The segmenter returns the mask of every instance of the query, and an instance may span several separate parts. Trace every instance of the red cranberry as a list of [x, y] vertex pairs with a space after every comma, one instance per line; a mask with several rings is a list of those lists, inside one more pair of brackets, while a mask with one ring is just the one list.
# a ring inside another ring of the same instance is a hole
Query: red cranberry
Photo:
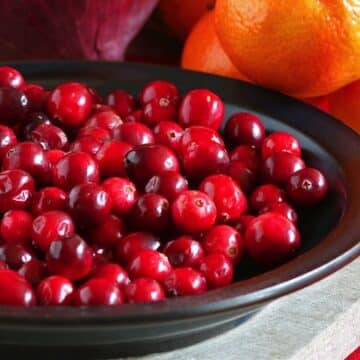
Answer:
[[47, 278], [41, 281], [36, 290], [37, 296], [40, 304], [48, 306], [61, 305], [69, 305], [71, 301], [74, 290], [73, 285], [70, 280], [64, 277], [54, 275]]
[[25, 83], [24, 79], [21, 73], [15, 69], [11, 67], [5, 66], [1, 66], [0, 69], [0, 87], [5, 87], [22, 88]]
[[270, 184], [266, 184], [258, 186], [251, 195], [250, 200], [250, 206], [254, 212], [259, 212], [263, 208], [273, 203], [281, 202], [285, 201], [285, 195], [283, 191], [278, 187], [274, 185]]
[[30, 205], [35, 188], [34, 180], [28, 173], [22, 170], [18, 169], [14, 169], [0, 172], [0, 212], [3, 213], [9, 210], [16, 209], [26, 209]]
[[119, 141], [113, 141], [104, 143], [96, 155], [96, 158], [99, 164], [100, 171], [102, 176], [105, 177], [117, 176], [122, 177], [126, 176], [125, 163], [125, 157], [128, 152], [133, 149], [133, 146], [127, 143]]
[[53, 210], [57, 210], [64, 211], [67, 205], [67, 194], [62, 190], [58, 188], [54, 187], [47, 187], [38, 191], [34, 196], [32, 204], [32, 212], [34, 215], [38, 215], [44, 212]]
[[205, 89], [196, 89], [188, 92], [183, 99], [180, 105], [179, 112], [179, 124], [183, 127], [187, 127], [197, 125], [208, 127], [218, 131], [224, 118], [224, 105], [220, 98], [214, 93]]
[[19, 131], [21, 139], [26, 140], [31, 140], [31, 132], [36, 129], [39, 125], [46, 124], [51, 125], [51, 122], [49, 118], [45, 113], [41, 112], [32, 112], [27, 116], [25, 121], [20, 125], [20, 131]]
[[41, 145], [44, 150], [59, 149], [65, 149], [68, 145], [68, 141], [67, 136], [63, 130], [53, 125], [49, 124], [41, 124], [33, 130], [30, 134], [30, 139], [35, 143]]
[[327, 181], [323, 174], [319, 170], [312, 168], [304, 168], [294, 173], [288, 180], [286, 187], [286, 189], [289, 199], [297, 205], [306, 206], [315, 204], [323, 199], [327, 193], [328, 187]]
[[172, 266], [177, 267], [197, 267], [204, 258], [204, 251], [200, 243], [189, 236], [184, 235], [176, 239], [171, 241], [166, 244], [163, 250], [164, 253], [168, 258]]
[[165, 293], [162, 287], [159, 282], [153, 279], [147, 278], [137, 278], [127, 285], [124, 290], [125, 296], [128, 303], [138, 303], [155, 302], [164, 300], [166, 297]]
[[21, 210], [10, 210], [4, 214], [0, 224], [0, 229], [1, 239], [6, 243], [10, 243], [15, 244], [19, 243], [26, 244], [30, 244], [31, 240], [31, 233], [33, 218], [31, 214], [25, 211]]
[[125, 123], [128, 122], [141, 122], [143, 119], [143, 111], [141, 110], [136, 110], [124, 118], [123, 120]]
[[231, 226], [236, 230], [242, 235], [244, 236], [246, 231], [246, 230], [251, 222], [251, 221], [255, 219], [255, 216], [247, 214], [243, 214], [238, 219], [231, 223]]
[[80, 139], [84, 137], [88, 137], [88, 136], [93, 138], [98, 142], [103, 144], [104, 142], [112, 140], [111, 139], [111, 135], [110, 131], [104, 128], [97, 126], [93, 126], [91, 127], [84, 127], [80, 129], [77, 135], [77, 139]]
[[104, 181], [102, 185], [105, 190], [109, 195], [111, 199], [112, 205], [112, 212], [119, 216], [123, 216], [127, 215], [137, 200], [139, 196], [135, 186], [132, 182], [127, 179], [114, 177], [115, 178], [110, 178]]
[[17, 270], [27, 263], [31, 261], [35, 258], [32, 250], [28, 247], [22, 244], [9, 243], [0, 247], [0, 259], [6, 263], [11, 269]]
[[243, 162], [239, 161], [231, 161], [229, 165], [228, 171], [228, 175], [235, 181], [246, 194], [249, 194], [253, 189], [255, 185], [256, 180], [256, 176], [254, 171], [247, 168], [245, 164]]
[[113, 263], [107, 263], [97, 268], [93, 276], [95, 278], [102, 278], [106, 279], [110, 281], [116, 285], [121, 288], [125, 287], [130, 281], [127, 273], [120, 265]]
[[145, 145], [137, 146], [126, 154], [125, 160], [126, 172], [130, 179], [141, 186], [145, 186], [148, 180], [153, 176], [161, 173], [165, 171], [174, 171], [179, 172], [180, 168], [179, 162], [175, 154], [168, 148], [159, 144], [153, 144], [149, 145]]
[[263, 142], [261, 151], [262, 153], [262, 159], [266, 159], [275, 153], [282, 152], [287, 152], [293, 154], [294, 156], [301, 157], [301, 148], [300, 144], [297, 139], [293, 136], [285, 132], [274, 132], [266, 138]]
[[218, 253], [214, 253], [207, 256], [203, 259], [198, 269], [203, 273], [210, 288], [218, 288], [226, 286], [232, 283], [234, 274], [233, 265], [229, 258], [222, 254]]
[[245, 144], [257, 146], [261, 145], [265, 137], [265, 129], [263, 124], [261, 120], [256, 116], [250, 113], [241, 112], [232, 115], [226, 124], [225, 129], [225, 135], [228, 142], [234, 146]]
[[144, 86], [140, 93], [139, 98], [140, 102], [143, 106], [145, 105], [154, 99], [161, 98], [166, 98], [170, 100], [173, 104], [177, 104], [179, 100], [179, 92], [176, 86], [169, 82], [160, 80], [156, 80], [149, 83]]
[[202, 244], [206, 253], [209, 254], [217, 253], [221, 253], [228, 257], [233, 263], [233, 264], [237, 264], [241, 259], [243, 255], [244, 251], [244, 246], [242, 237], [239, 232], [232, 227], [227, 225], [217, 225], [212, 228], [205, 236], [202, 241]]
[[183, 154], [183, 167], [186, 174], [195, 180], [201, 180], [207, 176], [216, 173], [223, 173], [227, 172], [230, 160], [227, 151], [221, 145], [211, 141], [202, 141], [197, 143], [193, 143], [187, 147], [186, 151]]
[[164, 286], [167, 293], [171, 296], [177, 296], [194, 295], [202, 293], [207, 290], [207, 282], [205, 276], [200, 272], [189, 267], [183, 267], [181, 268], [176, 268], [172, 270], [164, 282]]
[[65, 190], [69, 190], [76, 185], [84, 183], [99, 183], [99, 170], [97, 162], [92, 158], [92, 156], [84, 152], [73, 152], [67, 154], [56, 163], [53, 169], [53, 184], [57, 187], [59, 187]]
[[98, 105], [102, 105], [103, 101], [103, 100], [97, 90], [91, 87], [87, 86], [87, 88], [92, 98], [93, 106], [94, 107]]
[[91, 250], [85, 241], [79, 235], [74, 235], [71, 237], [56, 240], [51, 243], [46, 257], [49, 271], [53, 274], [64, 276], [73, 281], [82, 279], [88, 275], [92, 267], [92, 254]]
[[120, 117], [124, 117], [128, 115], [133, 112], [136, 108], [135, 100], [134, 99], [132, 95], [123, 90], [114, 90], [107, 95], [106, 100], [106, 104], [110, 106]]
[[300, 246], [300, 236], [294, 224], [281, 215], [276, 213], [268, 213], [261, 215], [252, 221], [245, 233], [245, 243], [247, 251], [250, 256], [255, 262], [264, 267], [269, 268], [280, 264], [292, 257], [293, 257]]
[[69, 193], [68, 198], [68, 206], [71, 214], [78, 223], [82, 225], [91, 225], [101, 223], [111, 211], [111, 200], [109, 194], [99, 185], [91, 183], [85, 183], [73, 187]]
[[28, 99], [24, 93], [18, 89], [9, 87], [0, 87], [0, 117], [2, 124], [13, 125], [23, 121], [28, 113], [29, 107]]
[[43, 251], [47, 251], [50, 245], [53, 241], [68, 237], [73, 235], [75, 230], [74, 224], [71, 218], [67, 213], [60, 211], [48, 211], [43, 213], [34, 219], [32, 226], [32, 239], [36, 246]]
[[246, 167], [255, 172], [256, 172], [260, 165], [260, 158], [258, 150], [253, 146], [249, 145], [241, 145], [237, 147], [230, 153], [230, 160], [233, 161], [241, 161]]
[[260, 210], [259, 214], [270, 212], [278, 213], [278, 214], [282, 215], [290, 221], [295, 224], [297, 223], [298, 217], [296, 212], [295, 209], [285, 202], [281, 202], [279, 203], [272, 203]]
[[95, 127], [99, 127], [107, 130], [111, 132], [113, 130], [118, 127], [123, 123], [119, 116], [113, 111], [109, 109], [110, 110], [96, 112], [96, 113], [89, 118], [84, 125], [84, 128]]
[[54, 150], [50, 150], [46, 152], [46, 157], [49, 163], [51, 168], [53, 168], [58, 161], [66, 155], [66, 154], [64, 151], [55, 149]]
[[147, 183], [145, 187], [145, 193], [157, 193], [162, 195], [170, 201], [174, 201], [179, 194], [188, 189], [188, 183], [186, 179], [179, 173], [175, 171], [166, 171], [158, 175], [153, 176]]
[[204, 179], [200, 185], [199, 190], [207, 194], [214, 202], [217, 209], [218, 220], [221, 222], [228, 222], [240, 217], [244, 213], [247, 211], [248, 206], [246, 197], [242, 191], [232, 178], [226, 175], [220, 174], [212, 175]]
[[147, 144], [151, 144], [155, 143], [155, 139], [153, 134], [150, 128], [141, 123], [137, 122], [130, 122], [122, 124], [113, 131], [113, 136], [115, 140], [122, 141], [130, 144], [134, 146]]
[[164, 145], [168, 147], [172, 150], [177, 154], [180, 154], [180, 149], [181, 139], [183, 135], [183, 129], [176, 123], [172, 121], [160, 121], [153, 129], [153, 131], [155, 138], [156, 143]]
[[113, 261], [114, 259], [112, 249], [106, 248], [101, 247], [97, 245], [93, 245], [91, 249], [92, 251], [92, 255], [93, 259], [92, 264], [92, 271], [96, 270], [101, 266], [108, 263]]
[[108, 280], [103, 278], [95, 278], [89, 280], [84, 284], [75, 292], [73, 300], [73, 304], [79, 306], [99, 306], [101, 305], [114, 306], [122, 304], [124, 301], [122, 292], [115, 284]]
[[0, 295], [0, 305], [25, 306], [34, 306], [36, 303], [36, 296], [32, 288], [31, 284], [20, 275], [15, 272], [11, 270], [0, 270], [0, 286], [1, 290]]
[[27, 97], [29, 102], [29, 107], [31, 111], [41, 111], [45, 109], [49, 94], [49, 92], [45, 90], [42, 86], [35, 84], [26, 84], [22, 89]]
[[299, 157], [287, 152], [280, 152], [272, 155], [266, 158], [262, 164], [261, 171], [261, 175], [264, 181], [274, 183], [281, 185], [287, 182], [290, 177], [296, 172], [306, 167], [303, 160]]
[[177, 109], [176, 105], [172, 103], [170, 99], [163, 97], [159, 98], [154, 98], [144, 106], [143, 111], [143, 122], [147, 124], [148, 126], [153, 127], [160, 123], [162, 121], [174, 121], [177, 116]]
[[160, 242], [158, 237], [150, 233], [144, 232], [133, 232], [123, 237], [119, 242], [116, 249], [116, 256], [121, 264], [126, 264], [141, 252], [145, 250], [158, 250], [160, 247]]
[[98, 153], [101, 148], [103, 144], [103, 143], [91, 136], [84, 136], [80, 138], [71, 143], [70, 148], [69, 146], [69, 151], [74, 152], [84, 152], [94, 156]]
[[61, 123], [70, 128], [79, 126], [84, 123], [92, 110], [93, 100], [88, 88], [82, 84], [74, 82], [67, 83], [64, 83], [58, 86], [50, 93], [47, 104], [47, 110], [50, 115]]
[[187, 233], [201, 233], [209, 230], [215, 223], [217, 215], [216, 207], [214, 203], [207, 194], [200, 191], [192, 191], [188, 190], [180, 194], [173, 203], [171, 207], [172, 219], [175, 225]]
[[0, 125], [0, 163], [10, 148], [14, 147], [17, 143], [17, 139], [15, 134], [13, 130], [10, 128], [6, 126], [2, 125]]
[[43, 279], [47, 276], [47, 268], [45, 263], [33, 258], [32, 260], [24, 264], [19, 268], [18, 273], [22, 276], [33, 285], [36, 285]]

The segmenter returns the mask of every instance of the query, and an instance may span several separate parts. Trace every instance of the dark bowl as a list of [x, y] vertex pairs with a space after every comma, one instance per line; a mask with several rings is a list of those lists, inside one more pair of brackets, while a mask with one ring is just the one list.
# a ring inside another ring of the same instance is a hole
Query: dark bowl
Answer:
[[32, 354], [55, 357], [86, 358], [141, 354], [169, 350], [205, 339], [237, 325], [270, 301], [307, 286], [334, 272], [354, 259], [360, 252], [359, 236], [360, 232], [360, 138], [348, 128], [329, 116], [300, 102], [274, 92], [239, 81], [171, 68], [138, 64], [75, 62], [39, 63], [17, 63], [12, 65], [24, 73], [29, 82], [38, 82], [50, 87], [62, 81], [75, 80], [86, 82], [104, 92], [116, 87], [123, 88], [135, 93], [147, 82], [156, 79], [169, 80], [178, 85], [182, 92], [195, 88], [208, 88], [218, 93], [227, 105], [227, 115], [240, 110], [247, 110], [258, 113], [263, 119], [268, 130], [286, 130], [298, 137], [302, 144], [307, 163], [321, 169], [327, 176], [330, 186], [330, 191], [325, 201], [314, 210], [301, 214], [301, 227], [303, 242], [302, 252], [298, 257], [271, 271], [260, 273], [249, 264], [243, 264], [239, 272], [237, 282], [226, 288], [210, 291], [202, 295], [170, 299], [160, 303], [152, 304], [124, 305], [114, 308], [106, 307], [88, 308], [44, 307], [26, 308], [0, 307], [0, 347], [2, 356], [20, 354], [28, 357]]

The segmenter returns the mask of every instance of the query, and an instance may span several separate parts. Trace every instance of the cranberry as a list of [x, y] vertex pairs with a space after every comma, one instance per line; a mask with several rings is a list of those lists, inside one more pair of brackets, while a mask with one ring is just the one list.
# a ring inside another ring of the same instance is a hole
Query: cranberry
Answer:
[[319, 170], [312, 168], [304, 168], [294, 173], [288, 180], [286, 185], [286, 189], [289, 199], [297, 205], [302, 205], [300, 206], [309, 205], [313, 205], [322, 200], [325, 196], [327, 192], [328, 188], [327, 180], [324, 176]]
[[174, 224], [186, 232], [195, 234], [207, 231], [215, 224], [217, 213], [216, 207], [214, 203], [207, 194], [200, 191], [194, 191], [188, 190], [180, 194], [173, 203], [171, 207], [172, 221], [173, 219]]
[[0, 286], [1, 290], [0, 295], [0, 305], [25, 306], [32, 306], [36, 305], [36, 296], [32, 288], [31, 284], [20, 275], [15, 272], [11, 270], [0, 270]]
[[68, 141], [67, 136], [63, 130], [53, 125], [49, 124], [41, 124], [33, 130], [30, 134], [30, 139], [35, 143], [41, 145], [44, 150], [59, 149], [65, 149], [68, 145]]
[[35, 258], [33, 251], [29, 247], [19, 243], [20, 244], [13, 243], [9, 243], [0, 247], [0, 258], [11, 268], [17, 270], [22, 267], [26, 263], [31, 261]]
[[217, 130], [219, 129], [224, 118], [224, 105], [220, 98], [214, 93], [206, 89], [196, 89], [188, 92], [183, 99], [180, 105], [179, 112], [179, 124], [183, 127], [187, 127], [197, 125], [205, 126]]
[[241, 235], [245, 235], [246, 230], [251, 222], [255, 219], [255, 216], [247, 214], [243, 214], [238, 219], [231, 223], [231, 226], [238, 231]]
[[127, 179], [123, 178], [112, 177], [114, 178], [109, 178], [102, 183], [102, 185], [105, 190], [109, 195], [111, 199], [112, 205], [112, 212], [117, 215], [122, 216], [127, 215], [137, 200], [139, 195], [134, 184]]
[[221, 145], [211, 141], [200, 141], [202, 142], [193, 143], [187, 147], [186, 151], [183, 154], [183, 167], [186, 174], [195, 180], [201, 180], [207, 176], [216, 173], [223, 173], [227, 172], [230, 160], [227, 151]]
[[17, 139], [15, 134], [13, 130], [10, 128], [6, 126], [2, 125], [0, 125], [0, 163], [10, 148], [14, 147], [17, 143]]
[[49, 271], [53, 274], [65, 276], [66, 277], [73, 281], [82, 279], [88, 275], [92, 267], [92, 254], [91, 250], [85, 241], [79, 235], [73, 235], [72, 237], [64, 238], [52, 242], [46, 256]]
[[123, 124], [116, 128], [113, 132], [113, 136], [115, 140], [126, 142], [134, 146], [147, 144], [151, 144], [155, 143], [155, 139], [153, 134], [150, 128], [143, 124], [138, 122], [129, 122]]
[[87, 88], [92, 98], [93, 106], [94, 107], [98, 105], [102, 105], [103, 101], [103, 100], [97, 90], [89, 86], [87, 86]]
[[77, 139], [80, 139], [84, 137], [91, 137], [95, 139], [98, 142], [102, 144], [107, 141], [111, 141], [111, 135], [110, 131], [104, 128], [97, 126], [92, 126], [90, 127], [84, 127], [80, 129], [77, 135]]
[[75, 292], [73, 300], [73, 304], [79, 306], [99, 306], [101, 305], [114, 306], [122, 304], [124, 301], [122, 292], [115, 284], [108, 280], [103, 278], [95, 278], [89, 280], [84, 284]]
[[20, 127], [20, 135], [21, 139], [26, 140], [31, 140], [31, 132], [34, 130], [40, 125], [44, 124], [51, 125], [51, 122], [49, 118], [45, 113], [41, 112], [32, 112], [26, 117], [26, 121], [23, 122]]
[[127, 116], [122, 120], [125, 122], [141, 122], [143, 119], [143, 111], [141, 110], [136, 110]]
[[45, 90], [42, 86], [35, 84], [26, 84], [22, 89], [27, 97], [29, 102], [29, 107], [31, 111], [41, 111], [45, 109], [49, 94], [49, 92]]
[[33, 285], [36, 285], [43, 279], [47, 276], [47, 268], [45, 263], [33, 258], [32, 260], [26, 263], [25, 263], [19, 268], [18, 273], [21, 275], [28, 281]]
[[296, 212], [295, 209], [285, 202], [281, 202], [279, 203], [272, 203], [265, 207], [260, 210], [259, 214], [261, 214], [269, 212], [274, 212], [284, 216], [286, 218], [290, 221], [295, 224], [297, 223], [298, 217]]
[[249, 169], [255, 172], [256, 172], [260, 165], [260, 158], [258, 150], [254, 146], [248, 145], [241, 145], [237, 147], [230, 153], [230, 160], [233, 161], [240, 161]]
[[256, 116], [250, 113], [241, 112], [232, 115], [226, 124], [225, 129], [225, 136], [228, 142], [234, 146], [245, 144], [257, 146], [261, 145], [265, 137], [265, 129], [263, 124], [261, 120]]
[[26, 244], [30, 244], [31, 240], [31, 233], [33, 218], [31, 214], [25, 211], [21, 210], [10, 210], [4, 214], [0, 224], [0, 229], [1, 239], [6, 243], [10, 243], [15, 244], [19, 243]]
[[126, 171], [130, 179], [141, 186], [145, 186], [148, 180], [153, 176], [161, 173], [165, 171], [174, 171], [179, 172], [180, 168], [179, 162], [175, 154], [168, 148], [159, 144], [152, 144], [150, 145], [143, 145], [134, 147], [134, 149], [128, 152], [125, 158]]
[[11, 67], [5, 66], [1, 66], [0, 69], [0, 87], [6, 87], [21, 88], [25, 83], [24, 79], [21, 73], [15, 69]]
[[74, 82], [67, 82], [69, 83], [64, 83], [58, 86], [50, 93], [47, 104], [47, 110], [50, 115], [65, 126], [70, 128], [79, 126], [85, 122], [91, 111], [93, 104], [93, 99], [87, 87], [82, 84]]
[[57, 187], [59, 187], [65, 190], [69, 190], [76, 185], [84, 183], [91, 183], [89, 182], [98, 183], [99, 181], [99, 170], [97, 162], [92, 158], [92, 156], [84, 152], [73, 152], [67, 154], [56, 163], [53, 169], [53, 184]]
[[160, 121], [153, 129], [153, 131], [156, 143], [164, 145], [168, 147], [172, 150], [177, 154], [180, 154], [180, 149], [181, 139], [183, 135], [183, 129], [176, 123], [172, 121]]
[[93, 259], [92, 264], [92, 271], [96, 270], [97, 269], [101, 266], [108, 263], [113, 261], [114, 259], [112, 249], [106, 248], [96, 245], [92, 245], [91, 249], [92, 251], [92, 255]]
[[251, 195], [250, 200], [250, 205], [253, 211], [258, 212], [263, 208], [273, 203], [281, 202], [285, 201], [285, 195], [283, 191], [278, 187], [274, 185], [270, 184], [266, 184], [258, 186]]
[[89, 154], [90, 155], [95, 156], [99, 151], [103, 143], [100, 141], [91, 136], [84, 136], [80, 138], [71, 143], [69, 150], [69, 151], [74, 152], [84, 152]]
[[147, 278], [137, 278], [127, 285], [124, 290], [125, 296], [128, 303], [138, 303], [155, 302], [164, 300], [166, 297], [165, 293], [162, 287], [159, 282], [153, 279]]
[[146, 277], [157, 280], [161, 282], [165, 280], [171, 271], [171, 266], [166, 256], [158, 251], [152, 250], [143, 250], [131, 260], [128, 265], [128, 272], [131, 279]]
[[31, 210], [34, 215], [38, 215], [44, 212], [53, 210], [57, 210], [64, 211], [67, 205], [67, 194], [62, 190], [58, 188], [54, 187], [45, 187], [37, 192], [34, 196]]
[[126, 264], [141, 252], [145, 250], [158, 250], [160, 247], [160, 242], [158, 237], [150, 233], [144, 232], [133, 232], [123, 237], [119, 242], [116, 249], [116, 256], [121, 264]]
[[278, 152], [280, 153], [275, 153], [266, 158], [262, 164], [261, 171], [261, 175], [263, 179], [267, 182], [275, 183], [281, 185], [287, 182], [290, 177], [296, 172], [301, 169], [305, 168], [305, 164], [303, 160], [299, 157], [290, 153], [286, 152]]
[[243, 162], [239, 161], [231, 161], [229, 165], [228, 171], [228, 175], [235, 181], [246, 194], [249, 194], [253, 189], [255, 185], [256, 181], [256, 176], [254, 171], [249, 169]]
[[107, 263], [97, 268], [96, 271], [93, 276], [95, 278], [102, 278], [106, 279], [110, 281], [116, 285], [121, 288], [125, 287], [130, 281], [127, 273], [120, 265], [113, 263]]
[[300, 236], [294, 224], [280, 214], [270, 212], [261, 215], [252, 221], [245, 233], [245, 243], [247, 251], [250, 256], [255, 262], [264, 267], [269, 268], [280, 264], [292, 257], [293, 257], [300, 246]]
[[189, 267], [182, 267], [173, 269], [165, 280], [164, 285], [167, 293], [171, 296], [177, 296], [194, 295], [202, 293], [207, 290], [207, 282], [205, 276], [200, 272]]
[[119, 141], [113, 141], [104, 143], [96, 155], [96, 158], [99, 164], [100, 171], [102, 176], [105, 177], [118, 176], [122, 177], [126, 175], [125, 164], [125, 157], [128, 152], [133, 149], [133, 146], [127, 143]]
[[43, 251], [47, 251], [50, 245], [53, 241], [68, 237], [73, 235], [75, 230], [75, 226], [71, 218], [67, 213], [60, 211], [47, 211], [35, 218], [32, 224], [32, 239], [36, 246]]
[[9, 210], [16, 209], [26, 209], [30, 205], [35, 188], [34, 180], [28, 173], [22, 170], [18, 169], [14, 169], [0, 172], [0, 212], [3, 213]]
[[294, 156], [301, 157], [301, 147], [298, 141], [295, 137], [290, 134], [286, 132], [274, 132], [266, 138], [263, 142], [261, 150], [262, 154], [262, 159], [266, 159], [275, 153], [282, 152], [287, 152], [293, 154]]
[[143, 122], [147, 124], [148, 126], [153, 127], [160, 123], [162, 121], [174, 121], [177, 116], [177, 110], [176, 105], [172, 103], [170, 99], [163, 97], [159, 98], [154, 98], [144, 106], [143, 111]]
[[177, 104], [179, 100], [179, 92], [176, 86], [169, 82], [160, 80], [156, 80], [149, 83], [144, 86], [140, 93], [139, 98], [140, 102], [143, 106], [145, 105], [154, 99], [161, 98], [166, 98], [170, 100], [173, 104]]
[[70, 280], [64, 277], [55, 275], [46, 278], [38, 285], [36, 291], [39, 302], [42, 305], [50, 306], [61, 305], [69, 305], [72, 299], [72, 296], [74, 292], [74, 287]]
[[214, 253], [207, 256], [203, 259], [198, 269], [204, 274], [209, 288], [218, 288], [226, 286], [230, 284], [233, 280], [234, 272], [232, 263], [229, 258], [222, 254], [218, 253]]
[[46, 156], [51, 168], [52, 169], [57, 162], [67, 154], [64, 151], [55, 149], [54, 150], [50, 150], [46, 152]]
[[197, 267], [204, 258], [204, 251], [200, 243], [189, 236], [184, 235], [176, 239], [171, 241], [166, 244], [163, 250], [164, 253], [168, 258], [172, 266], [177, 267]]
[[179, 173], [175, 171], [166, 171], [158, 175], [153, 176], [147, 183], [145, 187], [145, 193], [158, 193], [162, 195], [170, 201], [174, 201], [179, 194], [188, 189], [188, 183], [186, 179]]
[[95, 127], [99, 127], [107, 130], [111, 132], [113, 130], [118, 127], [123, 123], [119, 116], [112, 110], [110, 108], [109, 110], [96, 112], [96, 113], [89, 118], [84, 125], [84, 128]]
[[9, 87], [0, 87], [0, 117], [2, 124], [13, 125], [23, 121], [25, 118], [29, 109], [29, 105], [28, 100], [26, 96], [23, 92], [18, 89]]
[[136, 108], [135, 100], [134, 100], [133, 96], [126, 92], [126, 91], [117, 89], [119, 90], [114, 90], [107, 95], [106, 100], [106, 104], [110, 106], [120, 117], [124, 117], [128, 115], [133, 112]]

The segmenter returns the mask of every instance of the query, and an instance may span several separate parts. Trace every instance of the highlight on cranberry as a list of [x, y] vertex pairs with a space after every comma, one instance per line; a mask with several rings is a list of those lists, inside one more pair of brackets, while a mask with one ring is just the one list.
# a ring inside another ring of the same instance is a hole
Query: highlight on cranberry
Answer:
[[232, 114], [224, 126], [225, 106], [220, 97], [209, 89], [194, 89], [182, 95], [176, 85], [160, 79], [147, 84], [135, 95], [121, 88], [114, 89], [103, 98], [88, 85], [77, 82], [62, 83], [53, 89], [46, 89], [37, 84], [27, 83], [22, 74], [15, 69], [3, 66], [0, 71], [0, 305], [37, 306], [121, 306], [125, 303], [158, 302], [170, 297], [193, 295], [230, 285], [244, 269], [246, 258], [263, 271], [279, 266], [297, 255], [301, 249], [301, 229], [299, 215], [323, 201], [328, 191], [327, 180], [321, 170], [306, 165], [299, 140], [292, 134], [280, 131], [268, 134], [260, 117], [255, 114], [243, 112]]

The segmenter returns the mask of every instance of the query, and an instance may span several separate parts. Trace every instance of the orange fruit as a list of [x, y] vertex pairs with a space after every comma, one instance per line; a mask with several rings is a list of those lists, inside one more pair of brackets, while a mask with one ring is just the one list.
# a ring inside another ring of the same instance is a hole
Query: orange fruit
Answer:
[[187, 69], [215, 74], [240, 79], [245, 79], [231, 62], [231, 61], [222, 48], [215, 31], [214, 20], [214, 13], [210, 12], [202, 17], [194, 27], [186, 41], [182, 54], [181, 65], [182, 67]]
[[259, 84], [299, 97], [314, 97], [327, 94], [355, 80], [360, 77], [360, 2], [352, 0], [217, 0], [215, 8], [215, 19], [216, 31], [223, 46], [234, 64], [243, 74]]

